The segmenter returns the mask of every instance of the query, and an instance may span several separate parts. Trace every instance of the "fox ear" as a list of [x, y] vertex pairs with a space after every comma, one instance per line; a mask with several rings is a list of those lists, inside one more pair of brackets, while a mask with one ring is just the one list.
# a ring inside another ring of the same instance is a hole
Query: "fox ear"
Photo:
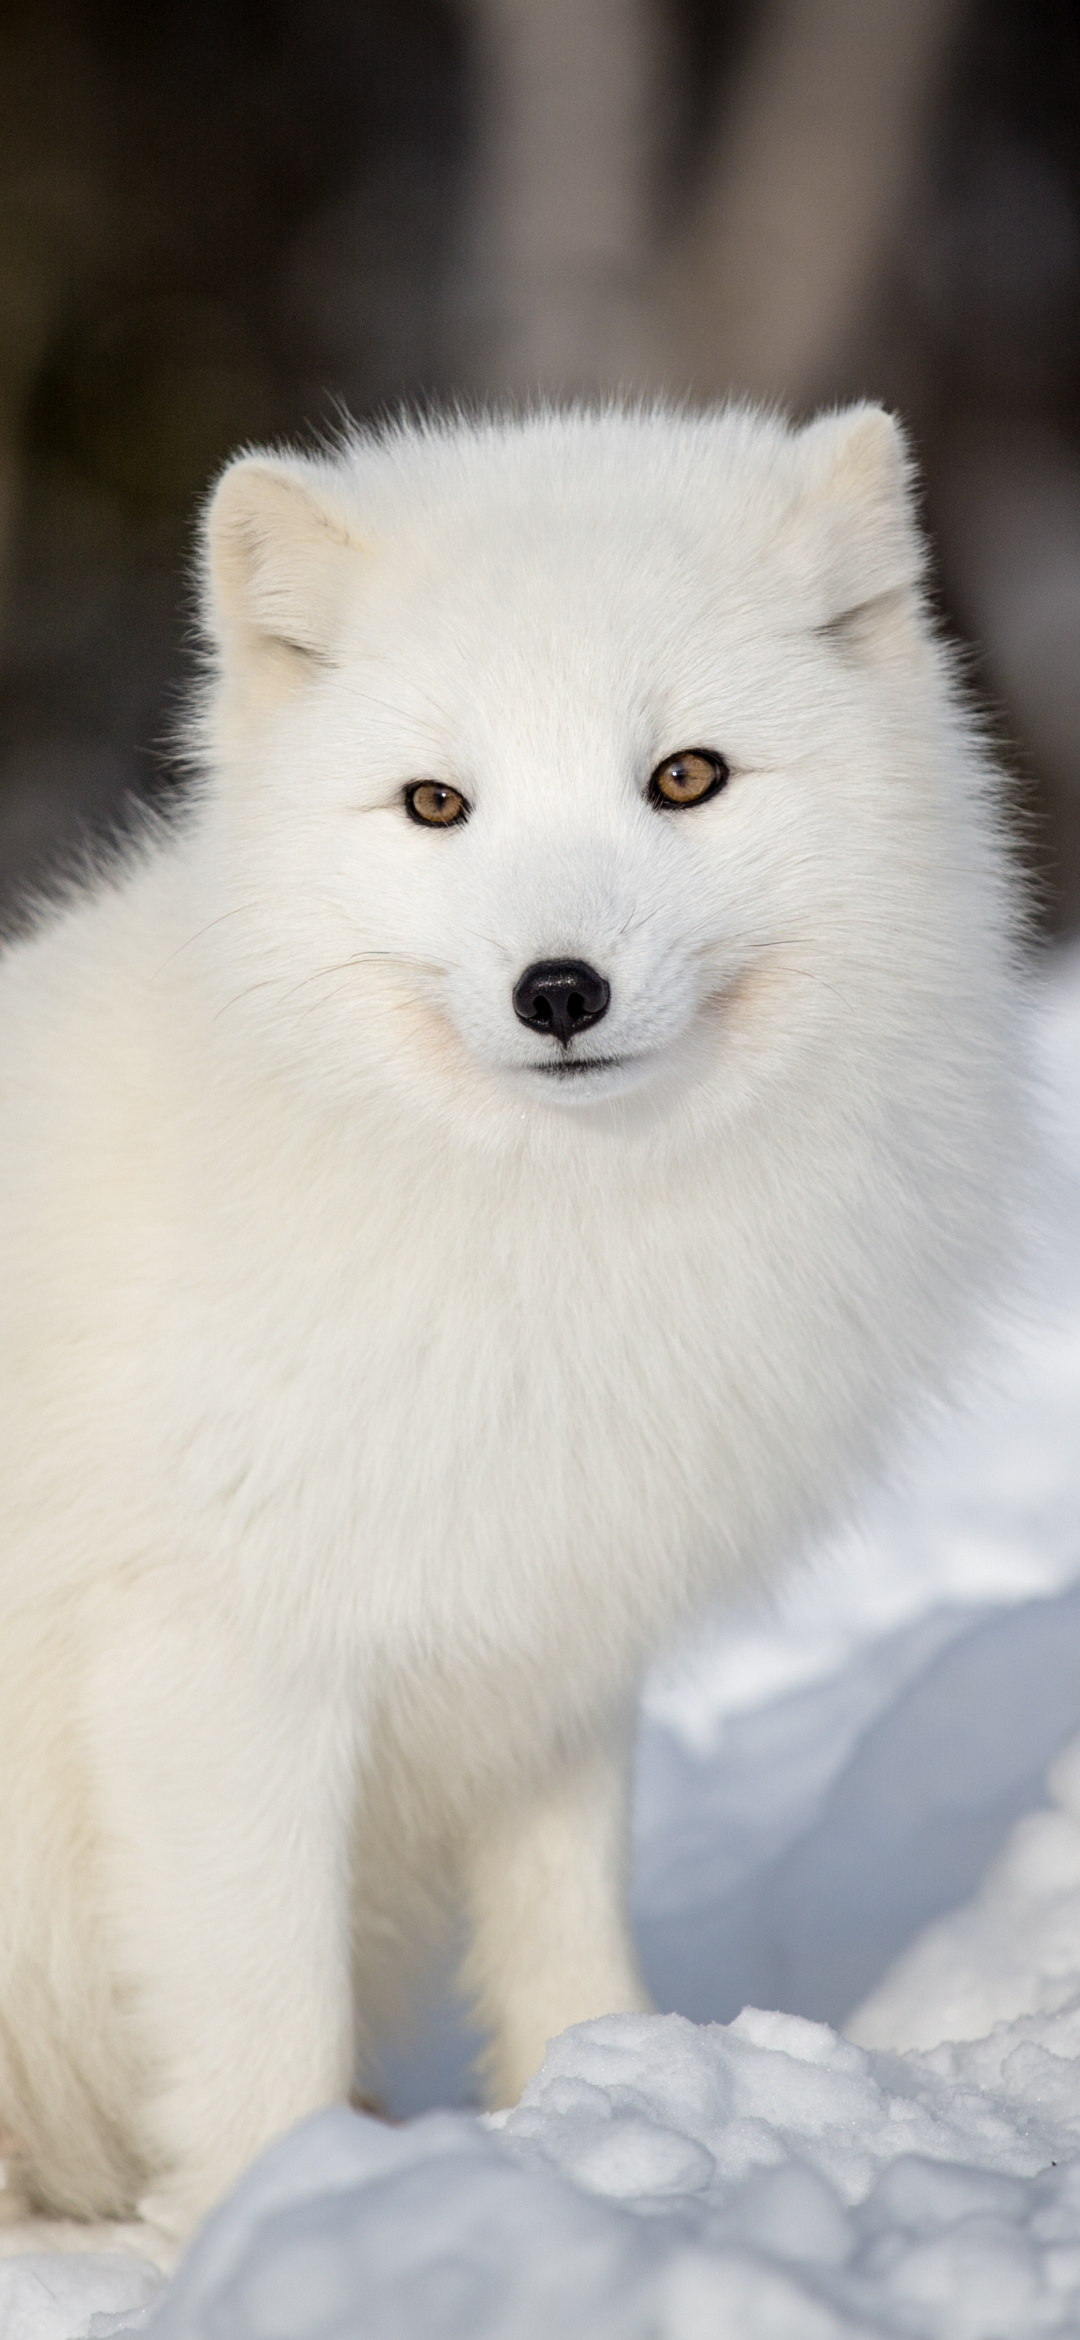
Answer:
[[356, 546], [322, 492], [318, 465], [296, 458], [283, 462], [257, 455], [238, 458], [225, 472], [209, 502], [204, 521], [203, 570], [206, 608], [211, 629], [222, 646], [257, 654], [317, 658], [329, 647], [342, 599], [346, 567]]
[[796, 444], [802, 466], [803, 509], [813, 529], [810, 551], [820, 603], [820, 625], [835, 627], [871, 614], [875, 604], [895, 608], [912, 597], [925, 568], [925, 552], [913, 509], [910, 457], [899, 425], [882, 408], [864, 405], [815, 420], [798, 433]]

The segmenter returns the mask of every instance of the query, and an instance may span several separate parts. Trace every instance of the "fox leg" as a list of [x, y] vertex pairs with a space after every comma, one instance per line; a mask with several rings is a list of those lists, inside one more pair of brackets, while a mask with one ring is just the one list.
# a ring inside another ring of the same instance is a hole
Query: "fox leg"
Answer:
[[507, 1801], [475, 1836], [465, 1862], [465, 1904], [471, 1942], [462, 1969], [462, 1983], [491, 2041], [485, 2065], [486, 2092], [492, 2105], [513, 2103], [542, 2061], [547, 2041], [570, 2025], [608, 2013], [649, 2009], [650, 2003], [635, 1954], [627, 1911], [628, 1768], [625, 1746], [600, 1749], [562, 1771], [540, 1791]]
[[130, 2120], [148, 2185], [141, 2212], [168, 2232], [184, 2233], [228, 2187], [260, 2148], [313, 2110], [348, 2096], [353, 2070], [349, 1848], [356, 1739], [347, 1702], [332, 1685], [258, 1657], [198, 1616], [138, 1624], [113, 1639], [95, 1682], [88, 1731], [118, 1997], [127, 2010], [141, 2086]]

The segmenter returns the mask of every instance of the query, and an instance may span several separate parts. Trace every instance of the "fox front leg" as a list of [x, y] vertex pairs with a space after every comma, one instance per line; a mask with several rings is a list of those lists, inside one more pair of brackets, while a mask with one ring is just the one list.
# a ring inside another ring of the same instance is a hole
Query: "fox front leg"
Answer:
[[266, 1665], [225, 1634], [174, 1617], [167, 1632], [134, 1616], [115, 1637], [97, 1674], [90, 1724], [95, 1793], [110, 1910], [117, 1998], [128, 2011], [142, 2091], [130, 2108], [132, 2135], [149, 2177], [142, 2213], [173, 2234], [188, 2231], [267, 2143], [317, 2108], [348, 2097], [354, 2062], [348, 1850], [355, 1749], [344, 1705], [309, 1681]]
[[548, 2041], [570, 2025], [610, 2013], [649, 2010], [651, 2004], [637, 1960], [628, 1918], [628, 1760], [622, 1739], [617, 1747], [601, 1747], [530, 1795], [510, 1799], [491, 1814], [474, 1839], [465, 1863], [465, 1899], [470, 1941], [461, 1981], [489, 2037], [484, 2076], [489, 2104], [513, 2104], [542, 2061]]

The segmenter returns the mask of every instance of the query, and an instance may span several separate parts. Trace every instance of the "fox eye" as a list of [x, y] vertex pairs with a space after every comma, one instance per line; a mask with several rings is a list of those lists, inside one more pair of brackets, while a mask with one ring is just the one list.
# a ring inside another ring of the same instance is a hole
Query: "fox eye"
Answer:
[[729, 767], [723, 756], [714, 750], [694, 748], [676, 752], [657, 766], [649, 780], [648, 797], [653, 804], [663, 807], [687, 807], [705, 802], [724, 787], [729, 777]]
[[449, 786], [433, 781], [421, 781], [409, 785], [404, 792], [405, 807], [410, 817], [421, 825], [446, 827], [461, 823], [468, 818], [470, 807], [460, 792]]

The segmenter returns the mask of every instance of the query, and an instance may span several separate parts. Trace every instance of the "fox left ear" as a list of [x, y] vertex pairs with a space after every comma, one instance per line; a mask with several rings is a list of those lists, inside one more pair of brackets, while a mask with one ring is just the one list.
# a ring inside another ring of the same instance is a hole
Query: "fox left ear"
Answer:
[[798, 432], [796, 444], [802, 468], [803, 515], [811, 524], [810, 555], [820, 607], [819, 625], [839, 628], [873, 612], [879, 604], [883, 613], [910, 600], [924, 572], [926, 555], [913, 508], [911, 459], [899, 424], [880, 407], [865, 405], [819, 418]]

